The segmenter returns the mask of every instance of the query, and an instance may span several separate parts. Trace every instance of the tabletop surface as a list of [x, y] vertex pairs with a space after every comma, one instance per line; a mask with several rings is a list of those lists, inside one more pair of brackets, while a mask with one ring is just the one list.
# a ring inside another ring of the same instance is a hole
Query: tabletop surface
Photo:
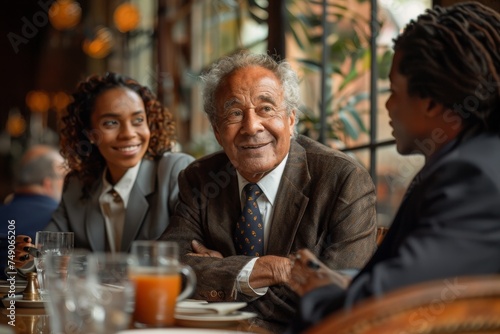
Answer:
[[[20, 334], [50, 334], [50, 317], [44, 308], [32, 308], [16, 307], [14, 314], [2, 304], [0, 311], [0, 334], [5, 332], [1, 330], [11, 328], [13, 333]], [[226, 324], [219, 325], [215, 323], [210, 324], [207, 326], [203, 324], [199, 324], [194, 327], [188, 327], [176, 325], [176, 328], [216, 329], [229, 331], [246, 332], [262, 334], [269, 334], [270, 332], [263, 328], [255, 325], [248, 320], [242, 320], [240, 321], [235, 321], [228, 325]], [[133, 329], [135, 328], [132, 324], [129, 329]], [[12, 319], [14, 322], [15, 326], [12, 326]], [[10, 333], [6, 330], [5, 333]]]

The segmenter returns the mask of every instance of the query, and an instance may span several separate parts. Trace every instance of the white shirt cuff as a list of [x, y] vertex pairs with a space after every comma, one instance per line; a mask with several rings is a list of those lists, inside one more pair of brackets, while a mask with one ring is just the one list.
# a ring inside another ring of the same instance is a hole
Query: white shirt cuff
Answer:
[[259, 297], [264, 295], [267, 293], [268, 287], [265, 287], [254, 289], [250, 286], [249, 282], [249, 278], [251, 274], [256, 261], [259, 258], [254, 258], [247, 263], [242, 269], [239, 273], [237, 277], [237, 285], [238, 291], [248, 296], [253, 297]]

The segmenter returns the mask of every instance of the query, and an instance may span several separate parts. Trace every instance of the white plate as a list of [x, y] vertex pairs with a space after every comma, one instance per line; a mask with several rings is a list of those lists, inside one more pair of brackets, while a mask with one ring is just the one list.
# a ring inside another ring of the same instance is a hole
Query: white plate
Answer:
[[241, 334], [241, 332], [234, 331], [222, 330], [198, 329], [200, 328], [192, 329], [186, 328], [182, 329], [172, 328], [167, 328], [163, 329], [137, 329], [120, 331], [115, 334], [220, 334], [237, 334], [237, 333]]
[[198, 304], [208, 304], [208, 301], [196, 299], [191, 299], [187, 298], [189, 299], [185, 299], [177, 303], [178, 305], [181, 304], [189, 304], [193, 303]]
[[177, 314], [175, 315], [176, 323], [177, 325], [187, 327], [200, 327], [209, 328], [230, 326], [238, 324], [240, 321], [250, 319], [258, 316], [254, 313], [248, 312], [240, 312], [238, 311], [231, 314], [226, 315], [204, 314], [193, 315]]
[[183, 315], [208, 314], [213, 314], [224, 315], [229, 314], [246, 306], [247, 306], [247, 302], [229, 302], [201, 303], [197, 301], [194, 302], [190, 301], [182, 301], [177, 303], [176, 308], [176, 314]]
[[46, 300], [36, 301], [25, 300], [21, 299], [24, 297], [17, 295], [14, 299], [8, 298], [4, 298], [3, 297], [2, 302], [5, 307], [9, 307], [11, 300], [15, 300], [15, 305], [16, 307], [25, 308], [43, 308], [45, 303], [47, 302]]

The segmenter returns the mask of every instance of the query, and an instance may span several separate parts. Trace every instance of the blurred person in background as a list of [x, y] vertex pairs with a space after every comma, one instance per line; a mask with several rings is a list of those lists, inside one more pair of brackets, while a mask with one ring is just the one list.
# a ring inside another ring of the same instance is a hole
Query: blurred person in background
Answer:
[[378, 250], [358, 275], [352, 281], [323, 265], [309, 250], [302, 250], [292, 257], [294, 264], [289, 284], [302, 298], [299, 314], [289, 332], [300, 332], [320, 321], [329, 314], [342, 308], [350, 309], [356, 302], [373, 296], [380, 298], [389, 291], [430, 280], [445, 280], [460, 276], [500, 274], [500, 32], [500, 14], [480, 3], [466, 2], [443, 8], [436, 6], [410, 23], [395, 41], [395, 52], [390, 73], [391, 94], [386, 104], [389, 114], [398, 152], [404, 155], [415, 153], [424, 155], [426, 162], [409, 186], [395, 219]]
[[[175, 126], [172, 114], [162, 106], [150, 89], [129, 78], [112, 72], [104, 75], [94, 75], [81, 82], [73, 96], [73, 101], [68, 107], [67, 114], [62, 118], [61, 139], [61, 151], [68, 164], [70, 170], [66, 180], [61, 202], [45, 230], [75, 232], [74, 247], [95, 251], [128, 252], [133, 240], [157, 240], [168, 225], [178, 198], [178, 175], [193, 159], [190, 155], [170, 151], [175, 143]], [[31, 240], [18, 237], [16, 262], [20, 267], [32, 257], [24, 251], [24, 247], [31, 246]]]
[[61, 199], [64, 177], [66, 173], [63, 159], [56, 148], [43, 145], [36, 145], [26, 150], [15, 171], [14, 192], [7, 203], [0, 207], [0, 215], [2, 222], [2, 229], [0, 234], [1, 264], [4, 269], [8, 259], [8, 240], [13, 238], [17, 235], [24, 235], [34, 238], [36, 231], [43, 230], [49, 222]]

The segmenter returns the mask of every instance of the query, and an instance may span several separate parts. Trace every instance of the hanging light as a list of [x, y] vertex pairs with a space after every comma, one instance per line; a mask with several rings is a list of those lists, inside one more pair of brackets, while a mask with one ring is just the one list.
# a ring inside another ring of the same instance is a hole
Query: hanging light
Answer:
[[86, 38], [83, 43], [82, 47], [84, 52], [91, 57], [94, 58], [100, 59], [108, 56], [112, 49], [114, 42], [112, 33], [109, 29], [105, 27], [100, 26], [95, 29], [94, 38]]
[[49, 19], [53, 27], [58, 30], [65, 30], [70, 29], [74, 27], [80, 22], [81, 16], [82, 11], [80, 5], [76, 2], [72, 0], [56, 0], [51, 6], [49, 10]]
[[44, 91], [31, 91], [27, 94], [26, 99], [26, 104], [32, 112], [41, 113], [46, 112], [49, 110], [50, 106], [50, 98], [48, 93]]
[[139, 24], [140, 20], [140, 13], [137, 7], [130, 3], [123, 3], [115, 9], [113, 17], [115, 25], [119, 31], [123, 33], [131, 31], [137, 28]]

